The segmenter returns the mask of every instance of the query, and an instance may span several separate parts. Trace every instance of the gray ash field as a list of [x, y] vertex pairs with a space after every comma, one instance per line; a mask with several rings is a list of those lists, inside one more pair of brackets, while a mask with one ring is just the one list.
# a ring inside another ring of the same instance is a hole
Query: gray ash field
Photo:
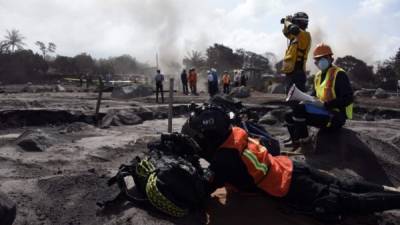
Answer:
[[[109, 125], [102, 128], [96, 126], [94, 112], [97, 94], [93, 92], [78, 92], [71, 87], [71, 92], [55, 92], [19, 93], [19, 86], [8, 86], [0, 96], [0, 190], [4, 192], [17, 203], [17, 212], [16, 225], [43, 225], [156, 224], [257, 224], [261, 221], [266, 221], [270, 224], [319, 224], [317, 220], [288, 212], [280, 205], [264, 196], [250, 196], [218, 190], [209, 201], [208, 208], [203, 212], [198, 212], [181, 219], [173, 219], [138, 205], [126, 204], [104, 212], [96, 206], [96, 202], [109, 199], [119, 193], [116, 187], [111, 188], [107, 186], [107, 179], [111, 177], [122, 163], [126, 163], [147, 150], [146, 145], [148, 141], [158, 138], [160, 133], [167, 131], [167, 104], [154, 104], [154, 96], [125, 100], [112, 99], [106, 92], [101, 106], [101, 114], [103, 118], [109, 117]], [[326, 170], [338, 176], [344, 176], [350, 179], [363, 179], [391, 186], [400, 186], [400, 98], [394, 97], [384, 100], [365, 98], [357, 99], [357, 119], [347, 123], [345, 132], [336, 139], [310, 146], [310, 153], [316, 149], [318, 154], [310, 154], [295, 156], [315, 166]], [[285, 106], [270, 103], [282, 100], [285, 96], [257, 93], [253, 93], [253, 97], [241, 99], [249, 107], [259, 112], [261, 117], [265, 114], [270, 114], [268, 125], [264, 125], [277, 139], [281, 140], [288, 136], [280, 118]], [[372, 215], [347, 218], [343, 224], [400, 224], [400, 211], [394, 210]], [[193, 101], [200, 103], [209, 99], [205, 94], [198, 96], [183, 96], [179, 94], [175, 97], [173, 127], [174, 131], [179, 131], [186, 119], [187, 104]], [[38, 140], [24, 145], [18, 145], [24, 138]]]

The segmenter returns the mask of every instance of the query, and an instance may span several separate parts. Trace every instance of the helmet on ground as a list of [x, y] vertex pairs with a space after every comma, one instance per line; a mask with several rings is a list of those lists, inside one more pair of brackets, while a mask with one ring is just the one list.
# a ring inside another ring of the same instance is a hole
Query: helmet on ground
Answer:
[[333, 55], [333, 53], [330, 46], [324, 43], [319, 43], [315, 48], [313, 52], [313, 58], [315, 59], [320, 58], [324, 56], [329, 56]]
[[206, 159], [210, 159], [213, 154], [218, 147], [223, 144], [230, 134], [232, 130], [231, 121], [227, 113], [222, 109], [218, 107], [214, 106], [207, 106], [205, 105], [199, 108], [198, 108], [191, 113], [190, 117], [187, 122], [182, 129], [182, 133], [186, 134], [190, 136], [198, 143], [202, 150], [200, 156]]
[[292, 18], [292, 23], [297, 25], [302, 29], [304, 30], [305, 29], [308, 27], [308, 23], [309, 19], [308, 15], [304, 12], [298, 12], [294, 14]]

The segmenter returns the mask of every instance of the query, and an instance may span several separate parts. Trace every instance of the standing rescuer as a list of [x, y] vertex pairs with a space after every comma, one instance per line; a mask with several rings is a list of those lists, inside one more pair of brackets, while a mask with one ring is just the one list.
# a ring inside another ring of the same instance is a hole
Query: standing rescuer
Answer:
[[191, 92], [192, 95], [197, 95], [197, 74], [195, 70], [195, 68], [191, 68], [189, 71], [188, 79]]
[[229, 94], [230, 90], [230, 82], [231, 84], [230, 76], [228, 72], [229, 71], [225, 71], [222, 78], [223, 88], [223, 93], [225, 94]]
[[289, 44], [284, 57], [281, 72], [286, 74], [286, 86], [288, 91], [290, 87], [294, 84], [302, 91], [306, 91], [305, 82], [306, 84], [306, 65], [307, 59], [311, 44], [311, 37], [310, 33], [306, 30], [308, 26], [308, 15], [303, 12], [296, 12], [293, 16], [289, 16], [281, 19], [281, 23], [284, 24], [283, 33], [285, 37], [289, 40]]
[[159, 70], [157, 70], [157, 73], [155, 77], [156, 87], [156, 101], [158, 104], [158, 97], [159, 93], [161, 93], [162, 103], [164, 103], [163, 85], [164, 79], [164, 75], [160, 73], [162, 72]]
[[287, 114], [285, 118], [292, 143], [288, 144], [296, 148], [300, 145], [301, 141], [308, 137], [308, 132], [307, 125], [316, 127], [327, 130], [334, 130], [342, 127], [345, 123], [346, 119], [352, 119], [353, 109], [353, 93], [351, 85], [347, 75], [345, 71], [333, 64], [333, 53], [330, 46], [320, 42], [316, 47], [313, 53], [315, 63], [319, 70], [315, 76], [314, 81], [314, 90], [312, 95], [316, 97], [318, 101], [301, 103], [293, 106], [293, 111]]
[[286, 156], [272, 156], [266, 147], [260, 144], [258, 140], [249, 137], [245, 130], [238, 127], [232, 127], [227, 112], [212, 106], [207, 106], [191, 113], [188, 124], [182, 132], [192, 137], [199, 145], [202, 151], [199, 155], [210, 162], [209, 168], [212, 175], [210, 182], [210, 192], [229, 183], [240, 191], [249, 192], [262, 192], [283, 200], [302, 212], [313, 215], [322, 220], [339, 220], [345, 215], [359, 213], [369, 213], [391, 209], [400, 208], [400, 193], [396, 189], [365, 182], [345, 181], [308, 166], [305, 163], [293, 160]]

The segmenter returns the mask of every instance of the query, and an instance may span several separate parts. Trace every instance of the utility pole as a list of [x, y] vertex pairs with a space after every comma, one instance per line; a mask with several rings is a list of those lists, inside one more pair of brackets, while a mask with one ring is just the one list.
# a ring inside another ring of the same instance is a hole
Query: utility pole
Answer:
[[156, 66], [158, 70], [159, 68], [158, 57], [158, 53], [156, 53]]

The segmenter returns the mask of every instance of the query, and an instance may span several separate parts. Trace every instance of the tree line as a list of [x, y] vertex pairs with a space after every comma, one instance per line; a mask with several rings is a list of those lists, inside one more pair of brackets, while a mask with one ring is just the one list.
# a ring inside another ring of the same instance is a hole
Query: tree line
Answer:
[[[78, 77], [84, 75], [91, 75], [95, 76], [109, 74], [130, 74], [134, 73], [143, 74], [151, 68], [148, 64], [139, 61], [130, 55], [126, 54], [115, 57], [110, 57], [106, 59], [96, 59], [87, 53], [81, 53], [73, 57], [58, 55], [54, 56], [57, 46], [53, 42], [46, 43], [42, 41], [36, 41], [35, 44], [41, 54], [36, 53], [29, 49], [25, 49], [24, 36], [17, 30], [7, 30], [3, 40], [0, 41], [0, 81], [3, 83], [20, 83], [42, 81], [51, 77], [60, 78], [56, 75], [74, 77]], [[281, 65], [281, 61], [273, 65], [271, 59], [276, 58], [273, 53], [258, 54], [244, 49], [236, 49], [235, 51], [229, 47], [216, 43], [206, 49], [205, 53], [195, 50], [189, 51], [182, 61], [183, 67], [188, 69], [193, 67], [200, 71], [205, 71], [211, 68], [215, 68], [218, 72], [227, 71], [231, 71], [235, 69], [248, 69], [257, 71], [261, 73], [277, 74]], [[363, 87], [372, 88], [380, 87], [389, 90], [395, 90], [397, 85], [397, 80], [400, 80], [400, 47], [396, 54], [388, 59], [378, 64], [375, 68], [361, 60], [353, 56], [346, 56], [337, 58], [335, 63], [347, 71], [356, 89]]]
[[26, 49], [25, 38], [18, 30], [7, 30], [3, 40], [0, 41], [0, 80], [2, 84], [11, 83], [43, 82], [49, 79], [59, 79], [63, 77], [68, 77], [77, 78], [81, 76], [90, 76], [95, 77], [100, 75], [113, 74], [122, 74], [143, 73], [150, 67], [148, 64], [140, 62], [135, 58], [127, 54], [115, 57], [110, 57], [106, 59], [97, 59], [86, 53], [81, 53], [73, 57], [60, 55], [52, 56], [56, 51], [57, 46], [52, 42], [46, 43], [42, 41], [36, 41], [35, 43], [40, 53], [36, 53], [30, 49]]

